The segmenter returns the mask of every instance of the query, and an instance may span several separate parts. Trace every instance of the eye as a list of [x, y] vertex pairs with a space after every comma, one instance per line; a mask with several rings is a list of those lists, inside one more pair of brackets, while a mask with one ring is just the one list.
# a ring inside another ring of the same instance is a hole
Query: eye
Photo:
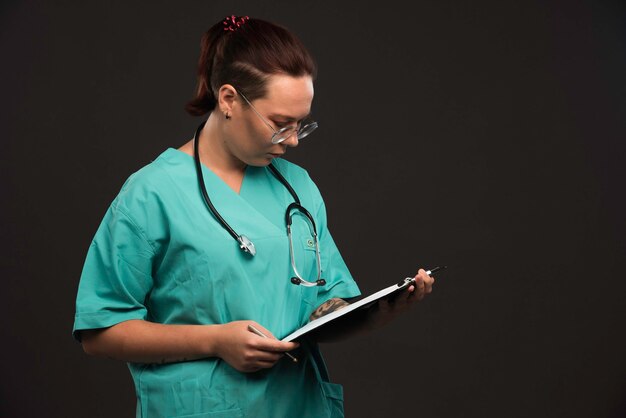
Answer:
[[278, 129], [283, 129], [283, 128], [291, 126], [291, 124], [287, 122], [281, 122], [273, 121], [275, 125], [276, 125]]

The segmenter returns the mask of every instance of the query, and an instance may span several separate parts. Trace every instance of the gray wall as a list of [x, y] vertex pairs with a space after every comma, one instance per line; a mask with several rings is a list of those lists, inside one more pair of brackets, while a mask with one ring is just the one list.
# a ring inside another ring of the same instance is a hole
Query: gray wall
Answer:
[[450, 268], [438, 277], [434, 294], [391, 326], [368, 336], [324, 347], [332, 378], [345, 386], [348, 417], [626, 417], [625, 254], [626, 8], [623, 2], [580, 1], [425, 1], [406, 8], [402, 1], [390, 0], [366, 6], [363, 2], [164, 2], [3, 2], [0, 18], [0, 116], [2, 203], [2, 367], [0, 415], [4, 417], [94, 417], [133, 416], [135, 403], [132, 382], [124, 364], [86, 356], [71, 336], [75, 293], [86, 250], [104, 212], [127, 177], [168, 147], [176, 147], [189, 140], [199, 120], [185, 115], [183, 106], [193, 93], [200, 35], [213, 23], [228, 14], [246, 14], [282, 23], [295, 31], [311, 49], [320, 67], [313, 110], [321, 128], [288, 157], [308, 170], [325, 196], [334, 237], [365, 295], [415, 272], [417, 267], [445, 264]]

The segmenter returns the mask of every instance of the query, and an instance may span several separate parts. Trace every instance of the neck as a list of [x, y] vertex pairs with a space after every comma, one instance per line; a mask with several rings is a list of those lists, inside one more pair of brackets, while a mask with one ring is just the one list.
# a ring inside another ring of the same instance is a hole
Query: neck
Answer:
[[219, 118], [219, 113], [212, 112], [209, 117], [199, 136], [199, 153], [202, 163], [215, 172], [226, 175], [234, 175], [243, 173], [247, 165], [235, 156], [228, 147], [224, 133], [223, 125], [225, 122]]

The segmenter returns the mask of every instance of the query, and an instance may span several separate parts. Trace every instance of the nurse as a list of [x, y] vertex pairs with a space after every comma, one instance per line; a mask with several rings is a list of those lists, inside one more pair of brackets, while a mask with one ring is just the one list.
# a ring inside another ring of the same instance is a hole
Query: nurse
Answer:
[[[279, 157], [314, 131], [317, 124], [310, 119], [315, 66], [309, 52], [294, 35], [283, 27], [257, 19], [231, 16], [212, 26], [202, 38], [196, 96], [186, 107], [191, 115], [208, 115], [192, 140], [176, 149], [170, 148], [128, 179], [106, 213], [88, 251], [78, 289], [74, 334], [87, 353], [127, 361], [138, 397], [136, 417], [343, 417], [343, 387], [330, 381], [318, 345], [306, 339], [297, 344], [278, 341], [307, 322], [343, 306], [360, 293], [329, 232], [323, 198], [305, 170]], [[420, 269], [414, 286], [393, 304], [381, 303], [379, 310], [363, 328], [371, 328], [392, 319], [431, 291], [433, 279]], [[291, 236], [287, 235], [285, 210], [298, 198], [302, 210], [290, 210]], [[254, 246], [247, 248], [234, 238], [242, 236]], [[251, 331], [250, 324], [265, 335], [267, 339]], [[284, 355], [287, 351], [297, 358], [297, 363]], [[196, 171], [194, 156], [196, 151], [199, 164]]]

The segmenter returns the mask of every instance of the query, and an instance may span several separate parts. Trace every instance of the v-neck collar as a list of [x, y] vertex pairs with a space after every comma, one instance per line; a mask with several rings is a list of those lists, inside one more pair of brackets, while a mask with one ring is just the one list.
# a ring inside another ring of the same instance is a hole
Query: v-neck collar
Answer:
[[[253, 204], [249, 199], [254, 199], [256, 190], [251, 185], [261, 176], [273, 177], [268, 168], [262, 167], [246, 166], [239, 194], [211, 169], [205, 165], [200, 164], [210, 198], [218, 211], [224, 218], [237, 232], [246, 234], [251, 237], [255, 235], [251, 229], [258, 229], [258, 222], [254, 222], [255, 219], [261, 219], [280, 234], [286, 234], [282, 214], [274, 221]], [[172, 157], [186, 159], [195, 173], [194, 157], [184, 152], [174, 148], [167, 148]], [[232, 211], [227, 208], [234, 201], [243, 206], [241, 211]], [[255, 217], [240, 215], [244, 213], [257, 213]], [[241, 224], [248, 223], [257, 227], [251, 228]], [[287, 189], [280, 183], [281, 188], [288, 194]], [[286, 210], [288, 202], [284, 206]]]
[[[242, 182], [240, 186], [239, 192], [236, 191], [226, 183], [226, 181], [220, 177], [217, 173], [203, 163], [201, 161], [201, 167], [203, 168], [203, 172], [208, 172], [225, 186], [233, 193], [241, 197], [241, 193], [244, 188], [245, 183], [247, 183], [246, 178], [249, 176], [250, 170], [257, 167], [250, 167], [252, 166], [247, 165], [244, 171]], [[165, 152], [170, 152], [171, 150], [172, 155], [181, 155], [189, 157], [193, 162], [194, 157], [178, 149], [170, 147]]]

